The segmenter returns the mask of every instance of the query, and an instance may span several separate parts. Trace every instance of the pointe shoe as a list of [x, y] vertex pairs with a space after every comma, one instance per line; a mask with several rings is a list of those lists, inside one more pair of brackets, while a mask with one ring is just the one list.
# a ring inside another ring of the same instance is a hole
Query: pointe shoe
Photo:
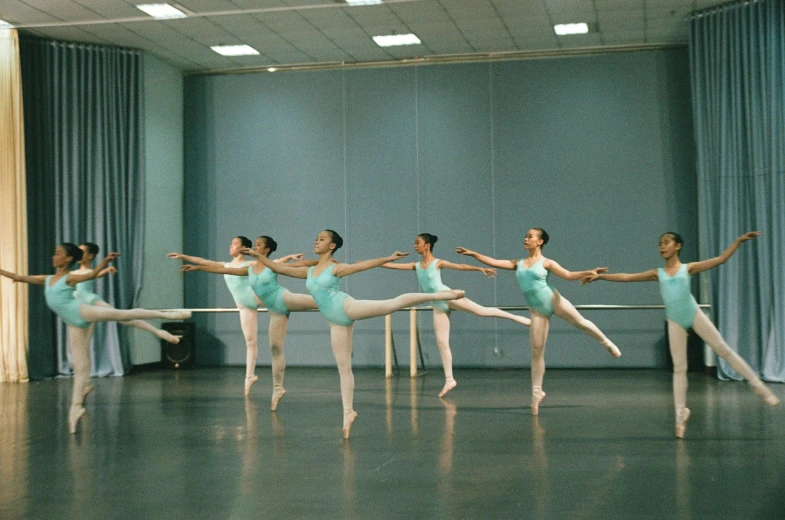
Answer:
[[460, 299], [465, 297], [465, 292], [466, 291], [457, 289], [455, 290], [451, 290], [448, 292], [452, 292], [455, 296], [454, 300], [455, 299]]
[[749, 383], [752, 391], [762, 398], [767, 405], [772, 406], [779, 404], [780, 400], [760, 379], [758, 379]]
[[685, 433], [686, 429], [686, 425], [691, 413], [688, 408], [685, 407], [680, 410], [677, 410], [676, 417], [675, 436], [680, 439], [684, 438]]
[[532, 393], [532, 400], [531, 411], [532, 415], [537, 416], [539, 412], [539, 406], [546, 396], [546, 393], [542, 391], [542, 389], [538, 387], [534, 387]]
[[161, 339], [169, 343], [174, 344], [178, 344], [182, 336], [178, 335], [174, 335], [164, 330], [160, 330], [156, 335]]
[[346, 420], [342, 430], [342, 436], [345, 440], [349, 438], [351, 429], [354, 422], [357, 416], [358, 415], [356, 411], [352, 411]]
[[244, 388], [245, 396], [249, 396], [251, 391], [251, 388], [256, 381], [258, 380], [258, 376], [254, 375], [252, 376], [247, 376], [246, 375]]
[[285, 389], [282, 388], [279, 392], [274, 392], [272, 396], [271, 403], [271, 411], [276, 411], [278, 405], [280, 401], [286, 393]]
[[609, 345], [603, 345], [606, 350], [613, 356], [611, 357], [617, 358], [621, 357], [622, 354], [616, 345], [612, 343], [607, 344]]
[[446, 382], [443, 388], [438, 395], [439, 399], [444, 397], [452, 390], [457, 386], [457, 381], [453, 380], [449, 382]]
[[75, 434], [79, 420], [84, 416], [86, 412], [85, 408], [81, 405], [76, 404], [71, 406], [69, 413], [69, 431], [71, 434]]

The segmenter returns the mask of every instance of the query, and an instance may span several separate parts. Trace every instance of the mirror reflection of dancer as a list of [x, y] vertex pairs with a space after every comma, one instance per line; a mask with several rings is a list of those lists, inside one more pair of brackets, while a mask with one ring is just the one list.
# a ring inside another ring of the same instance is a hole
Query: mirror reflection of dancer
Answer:
[[[445, 384], [439, 395], [440, 399], [445, 396], [458, 385], [453, 376], [452, 361], [452, 355], [449, 343], [450, 333], [450, 310], [460, 310], [482, 317], [494, 317], [508, 319], [529, 327], [531, 322], [528, 318], [512, 314], [493, 307], [484, 307], [466, 298], [457, 300], [432, 302], [433, 312], [433, 324], [437, 347], [442, 361], [445, 377]], [[496, 275], [496, 270], [463, 264], [457, 264], [434, 258], [433, 249], [438, 237], [429, 233], [422, 233], [417, 236], [414, 243], [414, 251], [422, 256], [422, 260], [418, 262], [406, 263], [388, 263], [381, 267], [400, 270], [415, 270], [423, 292], [432, 293], [451, 289], [441, 282], [441, 269], [452, 269], [464, 271], [478, 271], [490, 278]]]
[[190, 318], [190, 311], [157, 311], [142, 309], [123, 310], [107, 307], [83, 304], [74, 298], [75, 285], [95, 278], [102, 271], [107, 268], [109, 263], [119, 256], [118, 253], [109, 253], [90, 273], [80, 274], [71, 274], [71, 267], [82, 258], [82, 250], [72, 243], [63, 243], [56, 247], [51, 263], [57, 270], [54, 275], [19, 275], [0, 269], [0, 275], [13, 279], [14, 281], [45, 286], [45, 296], [48, 307], [66, 323], [74, 373], [73, 382], [72, 404], [69, 414], [69, 428], [71, 433], [75, 433], [78, 422], [85, 413], [84, 397], [89, 389], [90, 359], [89, 344], [91, 323], [105, 321], [122, 321], [153, 319], [178, 320]]
[[666, 312], [670, 350], [673, 362], [673, 383], [675, 414], [675, 430], [677, 438], [683, 438], [691, 411], [686, 406], [686, 394], [688, 385], [687, 372], [687, 330], [691, 328], [721, 357], [727, 361], [733, 369], [747, 380], [752, 390], [769, 405], [776, 405], [780, 401], [740, 356], [729, 347], [709, 318], [701, 311], [690, 290], [690, 276], [714, 268], [726, 262], [735, 252], [743, 242], [751, 240], [760, 235], [760, 232], [749, 232], [739, 237], [720, 255], [711, 259], [683, 264], [678, 256], [684, 242], [679, 234], [667, 231], [659, 239], [659, 253], [665, 260], [665, 267], [632, 274], [616, 273], [593, 273], [584, 277], [582, 283], [590, 283], [595, 280], [622, 282], [658, 281]]
[[[283, 386], [285, 367], [284, 344], [290, 312], [318, 309], [314, 300], [310, 295], [292, 293], [278, 284], [277, 275], [258, 261], [246, 267], [225, 267], [219, 264], [186, 265], [182, 266], [182, 271], [202, 271], [236, 277], [244, 277], [258, 299], [269, 312], [269, 325], [268, 334], [271, 356], [273, 391], [271, 401], [271, 410], [276, 411], [279, 402], [286, 392]], [[262, 256], [267, 258], [277, 250], [277, 242], [269, 236], [261, 236], [256, 239], [253, 250], [241, 249], [241, 255]], [[255, 347], [248, 350], [247, 369], [252, 376], [246, 376], [246, 396], [250, 391], [251, 385], [259, 379], [253, 372], [256, 365], [257, 352]], [[279, 263], [302, 259], [303, 254], [289, 255], [273, 261]], [[300, 261], [298, 265], [315, 265], [317, 261]]]
[[306, 279], [306, 287], [316, 302], [321, 313], [330, 324], [332, 350], [334, 355], [339, 373], [343, 410], [343, 438], [349, 438], [351, 427], [358, 414], [353, 407], [354, 380], [351, 363], [353, 325], [355, 320], [361, 320], [386, 315], [403, 308], [433, 300], [451, 300], [462, 298], [464, 293], [458, 290], [442, 291], [433, 294], [415, 293], [408, 293], [389, 300], [356, 300], [347, 294], [340, 291], [340, 278], [373, 268], [406, 256], [406, 253], [396, 252], [389, 256], [350, 264], [336, 263], [333, 259], [334, 252], [342, 246], [343, 241], [339, 234], [332, 230], [326, 230], [317, 234], [313, 251], [319, 256], [318, 264], [310, 267], [292, 267], [273, 262], [262, 256], [258, 257], [259, 261], [276, 273], [297, 278]]
[[533, 228], [528, 230], [523, 242], [523, 247], [528, 253], [527, 258], [516, 260], [500, 260], [460, 247], [455, 250], [460, 254], [470, 256], [483, 263], [500, 269], [515, 270], [518, 281], [531, 314], [530, 336], [532, 359], [531, 365], [532, 381], [532, 415], [538, 415], [539, 405], [546, 395], [542, 388], [545, 369], [544, 351], [549, 329], [551, 316], [555, 314], [577, 329], [594, 338], [614, 357], [620, 357], [621, 353], [615, 344], [608, 339], [594, 323], [584, 318], [567, 299], [549, 285], [547, 279], [550, 272], [566, 280], [579, 280], [588, 275], [605, 271], [605, 268], [575, 272], [567, 270], [555, 261], [542, 256], [542, 248], [549, 242], [549, 235], [542, 228]]

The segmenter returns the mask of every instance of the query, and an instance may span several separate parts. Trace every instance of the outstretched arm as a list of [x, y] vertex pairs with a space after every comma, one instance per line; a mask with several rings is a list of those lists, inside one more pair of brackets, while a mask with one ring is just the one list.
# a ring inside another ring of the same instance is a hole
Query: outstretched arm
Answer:
[[4, 270], [0, 269], [0, 275], [11, 279], [15, 282], [20, 282], [39, 285], [44, 285], [47, 275], [20, 275]]
[[304, 266], [292, 266], [274, 261], [248, 248], [244, 248], [239, 251], [243, 254], [256, 257], [258, 263], [260, 263], [266, 267], [270, 268], [273, 272], [287, 276], [304, 279], [307, 278], [307, 272], [308, 268]]
[[607, 273], [597, 273], [590, 271], [590, 273], [581, 279], [581, 285], [588, 284], [596, 280], [602, 280], [616, 282], [635, 282], [656, 281], [658, 278], [656, 269], [652, 269], [644, 272], [628, 274], [624, 273], [615, 273], [611, 274]]
[[248, 276], [248, 267], [226, 267], [222, 264], [218, 265], [206, 264], [208, 265], [200, 265], [184, 264], [181, 268], [181, 272], [197, 271], [201, 271], [218, 274], [226, 274], [238, 276]]
[[603, 273], [607, 271], [607, 268], [596, 268], [592, 270], [576, 271], [570, 271], [562, 267], [555, 261], [548, 259], [547, 258], [543, 264], [544, 268], [559, 277], [569, 281], [579, 280], [589, 275]]
[[758, 236], [760, 236], [760, 232], [753, 231], [755, 232], [749, 232], [737, 238], [723, 253], [716, 257], [707, 260], [689, 263], [688, 266], [688, 271], [690, 275], [696, 274], [708, 270], [724, 263], [732, 256], [743, 242], [752, 240]]
[[102, 270], [96, 277], [97, 278], [101, 278], [108, 275], [117, 273], [117, 269], [113, 266], [106, 267], [108, 268]]
[[97, 278], [101, 272], [107, 269], [109, 263], [115, 260], [119, 255], [120, 253], [112, 252], [99, 262], [94, 269], [86, 273], [80, 274], [72, 274], [67, 277], [66, 282], [67, 285], [72, 286], [85, 281]]
[[408, 253], [396, 252], [387, 257], [366, 260], [357, 262], [353, 264], [348, 264], [338, 263], [333, 269], [333, 275], [337, 277], [341, 277], [377, 267], [404, 257], [408, 256]]
[[496, 269], [491, 269], [465, 264], [459, 264], [448, 262], [449, 261], [440, 260], [440, 268], [444, 269], [445, 268], [464, 271], [477, 271], [481, 272], [489, 278], [493, 278], [497, 273]]
[[179, 253], [170, 253], [166, 256], [170, 258], [183, 260], [192, 264], [201, 265], [223, 265], [222, 262], [213, 261], [202, 258], [201, 257], [191, 256]]
[[502, 260], [493, 258], [462, 247], [457, 247], [455, 252], [462, 255], [470, 256], [483, 263], [499, 269], [514, 270], [516, 269], [516, 262], [511, 260]]
[[396, 270], [416, 270], [416, 265], [414, 262], [406, 263], [401, 264], [392, 262], [387, 262], [379, 267]]

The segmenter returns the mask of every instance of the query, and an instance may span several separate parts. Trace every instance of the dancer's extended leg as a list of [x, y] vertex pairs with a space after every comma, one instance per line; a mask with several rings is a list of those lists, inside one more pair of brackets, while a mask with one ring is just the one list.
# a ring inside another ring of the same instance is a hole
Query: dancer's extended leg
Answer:
[[546, 395], [542, 389], [545, 370], [544, 351], [549, 329], [550, 322], [549, 318], [544, 315], [531, 309], [530, 343], [531, 348], [532, 407], [531, 410], [532, 415], [538, 415], [540, 402], [544, 399]]
[[349, 438], [351, 427], [357, 415], [353, 408], [354, 377], [353, 376], [351, 362], [353, 325], [346, 327], [334, 324], [330, 324], [332, 352], [335, 358], [339, 374], [341, 394], [343, 407], [343, 438]]
[[270, 347], [272, 371], [273, 391], [271, 401], [271, 411], [275, 411], [281, 398], [286, 394], [283, 384], [285, 368], [284, 347], [284, 343], [288, 322], [288, 317], [277, 313], [269, 313], [270, 319], [268, 333]]
[[757, 394], [768, 404], [773, 406], [779, 403], [779, 399], [773, 393], [760, 379], [746, 362], [734, 351], [728, 346], [715, 326], [703, 312], [699, 310], [697, 310], [694, 318], [693, 329], [717, 354], [728, 362], [734, 370], [748, 381], [753, 391]]
[[[177, 344], [181, 339], [177, 336], [173, 335], [166, 330], [160, 329], [145, 321], [141, 320], [132, 320], [128, 321], [117, 322], [121, 324], [120, 325], [134, 327], [149, 332], [161, 339], [170, 343]], [[113, 306], [102, 300], [97, 300], [91, 305], [107, 308], [114, 308]]]
[[250, 394], [252, 385], [259, 379], [255, 374], [255, 370], [258, 354], [257, 336], [258, 336], [257, 310], [238, 305], [241, 328], [244, 337], [246, 348], [246, 371], [244, 389], [246, 396]]
[[85, 413], [85, 409], [83, 405], [84, 397], [84, 390], [89, 380], [90, 368], [90, 353], [89, 349], [90, 337], [90, 329], [70, 326], [67, 327], [69, 344], [71, 351], [71, 355], [74, 373], [73, 378], [72, 402], [69, 414], [69, 432], [75, 434], [78, 422]]
[[526, 326], [530, 326], [531, 320], [527, 317], [515, 315], [494, 307], [484, 307], [467, 298], [448, 302], [448, 306], [452, 309], [468, 312], [481, 317], [493, 317], [511, 320]]
[[437, 347], [439, 351], [443, 366], [445, 378], [445, 383], [443, 388], [439, 394], [440, 398], [448, 394], [457, 384], [453, 376], [452, 361], [452, 356], [449, 343], [450, 329], [450, 314], [434, 309], [433, 312], [433, 324]]
[[358, 320], [387, 315], [403, 308], [416, 305], [435, 300], [453, 300], [463, 297], [464, 292], [459, 290], [451, 290], [449, 291], [442, 291], [435, 293], [409, 293], [403, 294], [395, 298], [387, 300], [356, 300], [352, 298], [347, 298], [344, 303], [344, 310], [348, 317], [353, 320]]
[[677, 438], [683, 438], [686, 430], [686, 424], [690, 414], [689, 410], [686, 406], [686, 395], [688, 386], [687, 369], [687, 331], [675, 322], [669, 320], [667, 321], [670, 350], [673, 363], [673, 389], [675, 413], [675, 426]]
[[554, 314], [565, 320], [571, 325], [599, 341], [604, 348], [614, 357], [620, 357], [621, 354], [619, 350], [600, 330], [594, 323], [584, 318], [567, 299], [560, 295], [558, 291], [554, 291], [552, 303]]
[[315, 301], [312, 296], [306, 294], [294, 293], [285, 289], [283, 297], [284, 303], [289, 310], [295, 312], [297, 311], [314, 310], [318, 308]]
[[85, 321], [90, 322], [115, 321], [121, 322], [138, 319], [142, 320], [149, 319], [180, 320], [191, 318], [191, 311], [159, 311], [143, 309], [139, 308], [135, 309], [122, 310], [111, 307], [101, 307], [83, 304], [79, 306], [80, 314]]

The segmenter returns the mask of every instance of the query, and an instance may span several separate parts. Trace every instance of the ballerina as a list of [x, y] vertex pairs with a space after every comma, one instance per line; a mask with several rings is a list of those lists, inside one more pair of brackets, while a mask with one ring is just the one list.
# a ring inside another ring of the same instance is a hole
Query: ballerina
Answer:
[[340, 290], [340, 278], [379, 266], [404, 257], [408, 253], [396, 252], [387, 257], [361, 261], [352, 264], [336, 263], [333, 259], [333, 254], [343, 245], [343, 240], [338, 233], [332, 230], [324, 230], [317, 235], [314, 246], [314, 253], [320, 257], [316, 266], [306, 267], [293, 267], [274, 262], [263, 256], [258, 257], [259, 261], [276, 273], [306, 280], [306, 287], [313, 297], [321, 313], [330, 324], [331, 344], [339, 373], [343, 410], [343, 423], [342, 434], [344, 439], [348, 439], [357, 414], [353, 407], [354, 380], [351, 364], [353, 321], [386, 315], [406, 307], [423, 303], [432, 300], [454, 300], [464, 297], [463, 291], [457, 290], [441, 291], [434, 293], [409, 293], [387, 300], [356, 300]]
[[74, 370], [73, 382], [72, 403], [69, 414], [69, 431], [75, 433], [79, 421], [85, 413], [84, 403], [85, 391], [89, 385], [90, 359], [89, 346], [91, 323], [106, 321], [123, 321], [151, 319], [180, 320], [190, 318], [190, 311], [158, 311], [143, 309], [122, 310], [111, 307], [104, 307], [84, 304], [74, 298], [75, 285], [94, 278], [120, 255], [116, 253], [109, 253], [91, 272], [83, 274], [71, 274], [72, 266], [82, 258], [82, 250], [72, 243], [63, 243], [56, 247], [51, 263], [57, 270], [54, 275], [20, 275], [0, 269], [0, 274], [18, 282], [45, 286], [46, 305], [66, 323]]
[[739, 237], [720, 255], [711, 259], [683, 264], [679, 257], [684, 241], [678, 233], [666, 232], [659, 238], [659, 251], [665, 262], [665, 267], [632, 274], [618, 273], [592, 273], [583, 277], [582, 284], [587, 284], [597, 280], [624, 282], [658, 281], [666, 312], [670, 350], [673, 363], [673, 384], [675, 415], [675, 436], [683, 439], [691, 412], [686, 406], [686, 394], [688, 385], [687, 372], [687, 330], [691, 328], [721, 357], [727, 361], [733, 369], [747, 380], [752, 390], [763, 399], [766, 404], [773, 406], [779, 403], [779, 399], [762, 381], [742, 358], [728, 346], [715, 326], [700, 309], [690, 290], [690, 279], [692, 275], [709, 270], [726, 262], [735, 252], [743, 242], [750, 241], [761, 234], [757, 232], [749, 232]]
[[[318, 309], [314, 299], [308, 295], [292, 293], [278, 284], [277, 275], [258, 261], [246, 267], [225, 267], [221, 265], [209, 264], [195, 265], [187, 264], [182, 267], [182, 271], [201, 271], [247, 278], [247, 282], [262, 305], [267, 308], [269, 316], [269, 325], [268, 334], [271, 356], [273, 391], [271, 401], [271, 410], [275, 412], [281, 399], [286, 393], [283, 384], [285, 368], [284, 343], [290, 312]], [[241, 249], [243, 255], [268, 257], [277, 250], [277, 241], [265, 235], [257, 238], [253, 250]], [[277, 263], [285, 263], [291, 260], [301, 260], [303, 254], [293, 254], [273, 261]], [[251, 385], [259, 379], [254, 373], [250, 381], [246, 378], [246, 396], [250, 391]], [[251, 366], [256, 367], [256, 352], [249, 354]], [[292, 265], [315, 265], [317, 261], [300, 261]]]
[[614, 357], [620, 357], [621, 353], [614, 343], [609, 340], [595, 324], [582, 316], [569, 301], [547, 283], [549, 272], [566, 280], [579, 280], [587, 275], [605, 271], [605, 267], [584, 271], [569, 271], [551, 259], [545, 258], [542, 254], [542, 248], [549, 242], [549, 235], [542, 228], [533, 228], [528, 230], [523, 242], [523, 247], [528, 253], [527, 258], [518, 260], [500, 260], [460, 247], [455, 250], [458, 254], [470, 256], [483, 263], [499, 269], [515, 270], [522, 292], [531, 312], [530, 339], [531, 345], [532, 401], [531, 414], [538, 415], [540, 404], [546, 395], [542, 388], [545, 370], [544, 352], [551, 318], [554, 314], [581, 331], [594, 338]]
[[[445, 378], [445, 384], [438, 395], [441, 399], [458, 385], [453, 376], [452, 355], [449, 343], [450, 333], [450, 310], [458, 310], [468, 312], [481, 317], [494, 317], [508, 319], [529, 327], [531, 322], [528, 318], [512, 314], [493, 307], [484, 307], [467, 298], [463, 298], [459, 300], [432, 302], [433, 312], [433, 324], [437, 347], [442, 361]], [[418, 234], [414, 243], [414, 251], [422, 256], [421, 262], [401, 263], [386, 263], [382, 267], [399, 270], [415, 270], [424, 293], [431, 293], [451, 289], [441, 282], [441, 269], [452, 269], [464, 271], [478, 271], [490, 278], [495, 276], [497, 270], [463, 264], [457, 264], [434, 258], [433, 250], [438, 237], [429, 233]]]

